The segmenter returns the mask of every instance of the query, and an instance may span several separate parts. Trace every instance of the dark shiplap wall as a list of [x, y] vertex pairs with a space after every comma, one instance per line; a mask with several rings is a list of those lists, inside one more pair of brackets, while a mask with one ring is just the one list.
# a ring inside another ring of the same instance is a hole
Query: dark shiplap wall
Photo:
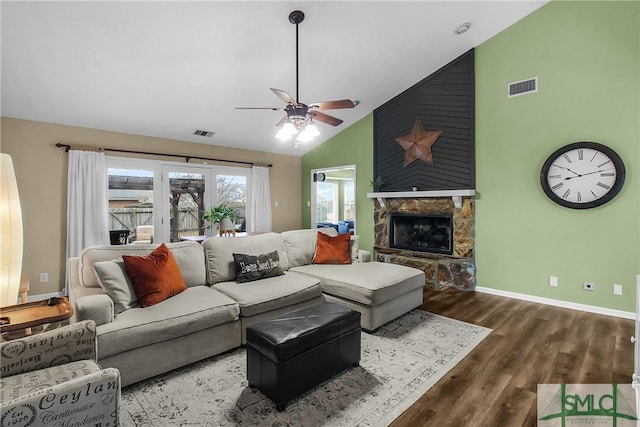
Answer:
[[[474, 51], [471, 50], [380, 107], [374, 111], [374, 178], [382, 177], [385, 183], [380, 191], [410, 191], [414, 185], [421, 190], [475, 189], [474, 144]], [[425, 130], [444, 130], [444, 132], [432, 147], [434, 165], [418, 160], [403, 168], [404, 150], [394, 139], [410, 133], [416, 118], [420, 118]]]

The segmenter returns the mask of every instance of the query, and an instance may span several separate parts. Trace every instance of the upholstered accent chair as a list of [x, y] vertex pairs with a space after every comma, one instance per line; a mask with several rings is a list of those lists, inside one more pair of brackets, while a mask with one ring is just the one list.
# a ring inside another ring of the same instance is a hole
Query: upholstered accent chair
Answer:
[[14, 426], [41, 425], [86, 425], [118, 426], [119, 421], [119, 406], [121, 397], [120, 372], [114, 368], [102, 369], [97, 362], [96, 326], [94, 321], [88, 320], [15, 340], [0, 343], [1, 360], [0, 387], [1, 424]]

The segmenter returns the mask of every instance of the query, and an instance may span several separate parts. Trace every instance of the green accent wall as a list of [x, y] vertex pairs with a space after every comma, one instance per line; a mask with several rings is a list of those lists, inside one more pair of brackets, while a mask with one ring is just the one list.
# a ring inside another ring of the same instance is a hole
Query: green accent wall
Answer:
[[356, 214], [356, 231], [359, 236], [359, 244], [362, 249], [372, 251], [374, 243], [373, 225], [373, 200], [366, 197], [366, 193], [372, 192], [370, 185], [373, 172], [373, 114], [369, 115], [352, 125], [303, 156], [301, 164], [302, 176], [302, 228], [310, 228], [311, 211], [307, 204], [311, 197], [311, 170], [356, 164], [355, 190]]
[[[640, 71], [640, 2], [574, 2], [552, 1], [475, 49], [476, 121], [476, 257], [478, 286], [630, 312], [635, 311], [635, 276], [640, 273]], [[610, 203], [595, 209], [573, 210], [556, 205], [545, 196], [539, 184], [540, 169], [548, 155], [561, 146], [578, 141], [594, 141], [609, 145], [623, 157], [627, 171], [625, 187]], [[366, 198], [373, 172], [373, 119], [370, 115], [302, 157], [302, 215], [304, 227], [310, 227], [310, 212], [306, 204], [310, 197], [310, 169], [356, 164], [357, 231], [364, 249], [373, 248], [373, 202]], [[507, 99], [507, 83], [531, 77], [539, 77], [539, 93]], [[613, 296], [613, 283], [623, 284], [623, 296]], [[596, 290], [591, 292], [583, 290], [584, 281], [595, 282]], [[549, 286], [550, 275], [559, 277], [559, 287]]]
[[[635, 311], [635, 276], [640, 273], [640, 187], [638, 183], [640, 159], [640, 2], [565, 2], [555, 1], [546, 5], [476, 48], [476, 163], [477, 167], [476, 254], [478, 286], [626, 311]], [[627, 171], [625, 185], [617, 197], [603, 207], [585, 210], [567, 209], [552, 202], [544, 195], [539, 183], [540, 168], [549, 154], [561, 146], [577, 141], [595, 141], [610, 146], [623, 158]], [[507, 83], [538, 76], [539, 93], [506, 99]], [[623, 284], [623, 296], [613, 296], [613, 283]], [[583, 290], [584, 281], [596, 283], [596, 290], [592, 292]], [[559, 287], [549, 287], [550, 275], [558, 276]]]

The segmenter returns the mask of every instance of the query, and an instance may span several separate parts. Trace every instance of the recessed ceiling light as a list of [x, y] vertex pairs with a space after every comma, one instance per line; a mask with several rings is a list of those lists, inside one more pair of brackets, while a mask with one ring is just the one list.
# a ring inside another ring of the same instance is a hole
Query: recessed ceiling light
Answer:
[[455, 34], [458, 35], [464, 34], [466, 32], [470, 29], [471, 25], [471, 23], [467, 22], [460, 24], [454, 31]]

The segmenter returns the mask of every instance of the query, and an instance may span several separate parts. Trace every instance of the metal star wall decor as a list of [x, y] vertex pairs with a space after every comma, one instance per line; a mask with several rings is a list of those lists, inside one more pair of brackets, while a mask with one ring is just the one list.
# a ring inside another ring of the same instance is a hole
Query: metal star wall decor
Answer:
[[433, 165], [433, 160], [431, 147], [443, 132], [443, 130], [433, 131], [429, 131], [425, 130], [419, 118], [417, 118], [413, 126], [411, 133], [407, 135], [395, 138], [395, 141], [403, 147], [404, 151], [404, 168], [418, 159]]

